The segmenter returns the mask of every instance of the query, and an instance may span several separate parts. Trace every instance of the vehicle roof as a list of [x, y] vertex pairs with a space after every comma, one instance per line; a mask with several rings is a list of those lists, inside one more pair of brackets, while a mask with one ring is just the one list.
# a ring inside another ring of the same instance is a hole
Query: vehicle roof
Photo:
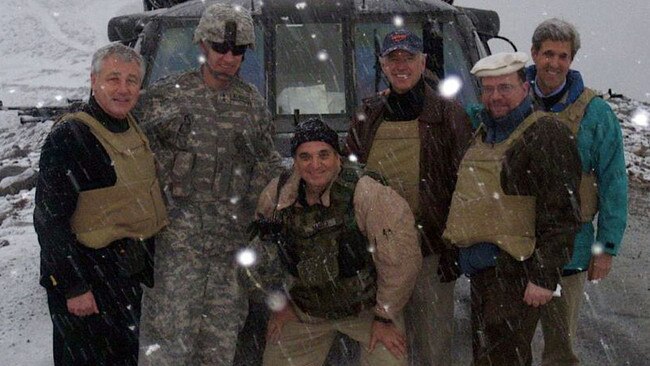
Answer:
[[[298, 4], [304, 4], [304, 10], [319, 8], [323, 11], [346, 9], [354, 10], [355, 13], [405, 13], [427, 11], [459, 11], [456, 7], [450, 5], [441, 0], [343, 0], [339, 1], [329, 0], [304, 0], [298, 3], [294, 0], [275, 0], [266, 2], [261, 6], [259, 1], [241, 0], [229, 0], [231, 4], [239, 5], [250, 11], [252, 2], [254, 14], [259, 14], [263, 8], [265, 12], [286, 11], [295, 11]], [[168, 17], [200, 17], [206, 7], [214, 3], [221, 2], [217, 0], [193, 0], [170, 7], [136, 14], [127, 15], [123, 17], [134, 17], [139, 19], [159, 16]]]
[[[303, 0], [297, 3], [296, 0], [276, 0], [264, 2], [263, 6], [258, 5], [262, 2], [252, 0], [231, 0], [230, 3], [238, 5], [249, 10], [254, 7], [253, 11], [257, 13], [264, 9], [264, 11], [287, 11], [296, 10], [299, 5], [303, 6], [305, 11], [316, 8], [324, 10], [354, 9], [355, 12], [362, 13], [419, 12], [424, 10], [433, 11], [457, 11], [456, 8], [441, 0], [341, 0], [337, 1], [331, 0]], [[162, 16], [200, 16], [206, 6], [219, 2], [218, 0], [195, 0], [179, 4], [170, 8], [162, 10], [158, 14]]]
[[[296, 15], [308, 19], [316, 16], [320, 19], [324, 19], [324, 15], [333, 18], [339, 18], [346, 15], [393, 14], [402, 14], [428, 12], [460, 12], [457, 8], [441, 0], [304, 0], [298, 3], [294, 0], [277, 0], [267, 1], [260, 7], [261, 1], [257, 0], [229, 0], [231, 4], [239, 5], [250, 10], [253, 5], [253, 15], [277, 16]], [[199, 18], [206, 7], [220, 0], [193, 0], [167, 8], [116, 17], [110, 20], [108, 26], [108, 35], [110, 41], [122, 41], [135, 39], [140, 31], [136, 31], [137, 26], [143, 26], [150, 20], [157, 17], [168, 18], [184, 17], [189, 18]], [[305, 6], [298, 10], [298, 5]]]

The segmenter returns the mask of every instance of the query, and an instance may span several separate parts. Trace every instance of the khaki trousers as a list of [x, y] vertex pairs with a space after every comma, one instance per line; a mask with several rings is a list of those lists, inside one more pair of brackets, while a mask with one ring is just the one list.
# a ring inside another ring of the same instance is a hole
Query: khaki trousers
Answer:
[[410, 364], [414, 366], [447, 366], [451, 364], [454, 317], [454, 290], [455, 282], [443, 283], [439, 281], [437, 273], [439, 257], [436, 253], [423, 258], [422, 266], [414, 289], [411, 298], [404, 311], [409, 347], [409, 354]]
[[544, 349], [542, 357], [542, 366], [574, 366], [580, 364], [578, 359], [573, 350], [573, 345], [576, 335], [579, 310], [581, 306], [583, 297], [584, 286], [586, 279], [587, 271], [576, 274], [562, 277], [561, 281], [562, 291], [562, 296], [554, 301], [555, 305], [548, 307], [543, 307], [541, 314], [541, 321], [544, 338]]
[[[263, 359], [263, 366], [322, 366], [325, 360], [338, 331], [359, 342], [361, 347], [361, 365], [368, 366], [407, 366], [407, 359], [397, 359], [379, 342], [371, 354], [368, 350], [374, 313], [370, 311], [364, 311], [357, 316], [353, 316], [337, 320], [328, 320], [320, 318], [311, 317], [297, 310], [300, 321], [290, 321], [285, 324], [280, 339], [277, 343], [267, 343]], [[400, 330], [404, 331], [404, 323], [401, 315], [395, 322]]]

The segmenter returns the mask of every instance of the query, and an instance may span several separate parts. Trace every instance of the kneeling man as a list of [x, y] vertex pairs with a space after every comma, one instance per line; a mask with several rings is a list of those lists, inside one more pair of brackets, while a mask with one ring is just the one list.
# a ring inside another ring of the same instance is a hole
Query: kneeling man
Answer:
[[293, 170], [275, 179], [265, 188], [258, 202], [258, 216], [274, 223], [280, 240], [263, 245], [277, 251], [279, 267], [287, 279], [283, 291], [289, 302], [272, 314], [268, 324], [267, 344], [263, 365], [322, 365], [338, 331], [362, 344], [362, 362], [372, 365], [406, 365], [406, 343], [402, 311], [411, 294], [422, 260], [413, 216], [406, 201], [390, 188], [370, 177], [359, 165], [341, 162], [337, 133], [320, 120], [312, 119], [299, 125], [291, 142], [294, 165]]

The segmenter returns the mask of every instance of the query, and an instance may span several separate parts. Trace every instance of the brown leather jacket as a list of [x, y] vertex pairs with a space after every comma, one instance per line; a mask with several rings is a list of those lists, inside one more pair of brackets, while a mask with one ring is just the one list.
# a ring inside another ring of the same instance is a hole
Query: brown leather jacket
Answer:
[[[419, 207], [423, 208], [420, 216], [416, 219], [423, 233], [422, 252], [424, 256], [434, 253], [440, 254], [447, 246], [441, 237], [447, 218], [452, 195], [456, 182], [456, 175], [459, 164], [470, 141], [472, 133], [471, 125], [467, 115], [459, 103], [444, 99], [436, 94], [431, 87], [425, 85], [423, 112], [419, 115], [420, 150], [420, 188]], [[365, 99], [360, 109], [352, 119], [346, 143], [347, 153], [355, 154], [361, 163], [366, 163], [376, 132], [381, 122], [386, 106], [386, 97], [381, 95]]]

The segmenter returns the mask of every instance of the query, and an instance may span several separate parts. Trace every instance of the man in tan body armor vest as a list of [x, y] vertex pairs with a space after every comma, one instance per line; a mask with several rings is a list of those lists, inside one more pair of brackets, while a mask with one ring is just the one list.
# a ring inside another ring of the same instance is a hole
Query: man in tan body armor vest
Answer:
[[412, 296], [405, 309], [405, 316], [411, 365], [445, 366], [452, 363], [452, 352], [454, 301], [454, 286], [458, 273], [455, 263], [456, 250], [443, 241], [442, 234], [455, 184], [458, 165], [471, 138], [471, 125], [460, 103], [444, 99], [428, 84], [425, 64], [427, 55], [423, 53], [423, 42], [417, 35], [403, 28], [387, 34], [384, 39], [380, 61], [382, 69], [390, 84], [390, 89], [380, 95], [364, 99], [363, 104], [351, 121], [346, 143], [348, 151], [369, 168], [382, 174], [393, 188], [405, 198], [414, 213], [419, 230], [423, 262]]
[[167, 215], [156, 174], [153, 154], [148, 141], [130, 113], [137, 101], [144, 68], [143, 60], [133, 49], [119, 44], [111, 44], [97, 51], [92, 60], [91, 82], [92, 96], [79, 112], [62, 116], [48, 136], [42, 149], [34, 215], [34, 223], [41, 247], [41, 283], [47, 290], [49, 307], [54, 327], [54, 364], [58, 366], [81, 365], [137, 365], [141, 290], [140, 282], [152, 287], [153, 236], [167, 223]]
[[171, 225], [160, 234], [157, 244], [154, 270], [156, 286], [144, 292], [142, 322], [140, 364], [160, 366], [169, 365], [229, 365], [233, 363], [238, 333], [242, 327], [247, 310], [246, 301], [236, 282], [235, 252], [247, 243], [246, 226], [253, 220], [256, 200], [262, 189], [280, 170], [280, 157], [273, 145], [274, 129], [264, 100], [255, 88], [241, 79], [238, 74], [247, 49], [255, 46], [254, 26], [250, 13], [242, 7], [217, 3], [206, 8], [194, 33], [194, 39], [206, 59], [200, 68], [160, 80], [143, 94], [139, 110], [160, 166], [159, 175], [168, 203]]
[[473, 365], [530, 365], [532, 361], [530, 345], [542, 308], [552, 301], [564, 265], [568, 262], [579, 221], [579, 198], [576, 193], [580, 180], [580, 159], [571, 131], [557, 119], [542, 112], [533, 112], [533, 106], [523, 68], [528, 58], [525, 53], [498, 53], [479, 60], [471, 72], [481, 79], [483, 107], [470, 108], [470, 117], [481, 124], [461, 163], [444, 236], [460, 248], [459, 261], [462, 270], [471, 280]]
[[373, 179], [358, 165], [340, 161], [338, 135], [320, 120], [313, 119], [299, 124], [291, 142], [294, 165], [293, 169], [270, 182], [260, 197], [257, 210], [259, 217], [277, 224], [280, 240], [276, 242], [252, 242], [262, 246], [255, 251], [272, 253], [265, 263], [280, 263], [280, 270], [272, 274], [247, 276], [262, 282], [265, 289], [274, 283], [289, 300], [274, 307], [268, 326], [264, 365], [322, 365], [338, 332], [345, 334], [361, 344], [361, 357], [363, 365], [407, 365], [407, 351], [402, 311], [411, 294], [421, 263], [421, 258], [413, 216], [406, 201], [390, 188]]
[[[581, 159], [583, 172], [580, 189], [582, 225], [575, 239], [572, 259], [565, 267], [562, 274], [562, 301], [542, 312], [541, 320], [544, 336], [544, 350], [542, 360], [544, 366], [574, 366], [579, 364], [579, 360], [572, 347], [576, 336], [579, 310], [584, 297], [585, 280], [598, 281], [607, 277], [612, 266], [614, 257], [619, 253], [627, 221], [627, 175], [622, 133], [619, 121], [607, 102], [597, 96], [596, 92], [585, 86], [580, 72], [571, 68], [572, 61], [580, 48], [580, 35], [573, 25], [561, 19], [553, 18], [540, 23], [533, 34], [531, 52], [534, 64], [527, 68], [527, 77], [531, 85], [531, 94], [537, 109], [550, 113], [562, 120], [572, 131], [576, 138]], [[564, 331], [557, 332], [557, 318], [563, 319], [563, 329], [569, 329], [569, 339]]]

